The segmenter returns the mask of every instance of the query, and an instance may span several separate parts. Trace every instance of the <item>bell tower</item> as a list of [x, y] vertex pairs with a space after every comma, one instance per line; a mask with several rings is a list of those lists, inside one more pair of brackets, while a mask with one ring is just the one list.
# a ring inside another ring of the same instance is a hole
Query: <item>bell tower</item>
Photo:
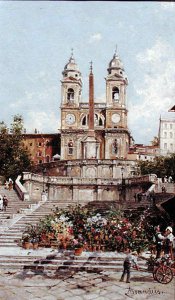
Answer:
[[66, 64], [62, 73], [63, 77], [61, 81], [61, 107], [66, 107], [64, 106], [73, 107], [78, 107], [81, 100], [82, 86], [81, 74], [80, 72], [73, 56], [73, 51], [69, 60], [67, 64]]
[[74, 127], [74, 129], [77, 125], [78, 119], [78, 114], [79, 104], [81, 100], [82, 86], [81, 74], [73, 56], [73, 51], [71, 55], [71, 56], [67, 64], [66, 64], [62, 73], [63, 77], [61, 81], [61, 129], [66, 129]]
[[65, 66], [62, 74], [63, 76], [61, 82], [61, 159], [73, 159], [77, 158], [77, 149], [76, 134], [75, 130], [79, 127], [79, 107], [81, 100], [82, 88], [82, 84], [81, 73], [75, 61], [73, 54], [73, 49], [68, 62]]
[[116, 49], [112, 59], [109, 63], [108, 70], [107, 68], [108, 73], [106, 79], [106, 129], [105, 127], [106, 133], [106, 142], [105, 140], [106, 150], [105, 157], [106, 159], [125, 158], [127, 154], [129, 142], [129, 135], [127, 123], [126, 93], [126, 89], [128, 84], [128, 80], [124, 70], [123, 64], [119, 57]]

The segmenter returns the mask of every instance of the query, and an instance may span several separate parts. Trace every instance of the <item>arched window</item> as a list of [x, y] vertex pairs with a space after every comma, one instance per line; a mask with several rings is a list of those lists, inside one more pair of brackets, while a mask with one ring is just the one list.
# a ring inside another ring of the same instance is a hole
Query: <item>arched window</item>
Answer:
[[94, 118], [94, 122], [95, 126], [102, 126], [103, 124], [102, 118], [97, 114], [95, 114]]
[[82, 120], [82, 124], [83, 126], [87, 125], [87, 116], [84, 116]]
[[103, 118], [99, 117], [99, 126], [102, 126], [103, 124], [102, 119]]
[[71, 139], [68, 143], [68, 155], [73, 155], [73, 143]]
[[112, 152], [113, 154], [117, 154], [118, 150], [118, 147], [117, 140], [115, 139], [112, 145]]
[[119, 91], [118, 87], [113, 87], [112, 92], [112, 99], [117, 102], [119, 101]]
[[69, 88], [67, 92], [67, 100], [69, 101], [73, 101], [74, 99], [74, 90], [71, 88]]

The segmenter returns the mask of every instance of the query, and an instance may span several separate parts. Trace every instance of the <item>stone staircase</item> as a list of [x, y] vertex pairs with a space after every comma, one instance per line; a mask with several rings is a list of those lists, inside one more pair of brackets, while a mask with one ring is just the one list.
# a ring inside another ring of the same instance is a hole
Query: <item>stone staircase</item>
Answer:
[[[70, 203], [62, 201], [56, 202], [58, 201], [47, 201], [38, 206], [37, 202], [31, 200], [26, 202], [20, 200], [14, 190], [9, 191], [2, 187], [1, 186], [0, 193], [2, 195], [6, 195], [9, 201], [8, 204], [7, 211], [0, 211], [0, 223], [2, 228], [5, 223], [4, 231], [0, 230], [0, 247], [18, 247], [17, 241], [21, 238], [25, 227], [30, 224], [37, 224], [41, 218], [51, 213], [55, 207], [64, 208], [68, 205], [73, 205]], [[13, 224], [9, 226], [9, 221]], [[17, 217], [17, 221], [15, 222], [15, 217]], [[13, 222], [14, 219], [14, 223]]]
[[20, 213], [21, 210], [24, 209], [28, 209], [31, 205], [36, 203], [37, 202], [30, 200], [32, 201], [25, 202], [20, 200], [18, 196], [14, 190], [9, 191], [3, 187], [0, 188], [0, 193], [2, 196], [6, 195], [8, 200], [8, 206], [6, 211], [0, 211], [0, 224], [2, 225], [5, 219], [6, 220], [13, 218], [14, 215]]
[[[43, 217], [49, 214], [54, 207], [65, 208], [66, 205], [71, 205], [74, 203], [51, 201], [47, 201], [31, 212], [30, 208], [34, 203], [31, 201], [26, 203], [18, 199], [17, 194], [13, 191], [9, 191], [1, 189], [0, 191], [1, 195], [6, 194], [9, 200], [9, 205], [6, 212], [1, 212], [0, 219], [1, 221], [8, 217], [12, 218], [12, 216], [22, 209], [27, 210], [23, 216], [6, 231], [0, 233], [0, 268], [6, 272], [21, 272], [26, 273], [30, 272], [37, 273], [46, 273], [50, 272], [55, 274], [64, 271], [91, 271], [95, 272], [104, 271], [121, 271], [123, 263], [123, 255], [118, 253], [83, 252], [81, 256], [75, 256], [73, 252], [69, 251], [62, 251], [58, 252], [57, 250], [53, 249], [24, 250], [17, 245], [27, 224], [36, 224]], [[129, 211], [130, 209], [142, 212], [141, 211], [148, 205], [148, 202], [144, 203], [137, 203], [133, 202], [125, 209]], [[98, 202], [98, 208], [101, 213], [105, 212], [107, 208], [105, 202], [96, 201]], [[144, 260], [138, 260], [141, 269], [147, 272], [147, 268]], [[97, 203], [90, 202], [91, 208], [94, 204], [96, 208]], [[109, 208], [116, 203], [107, 203]], [[99, 208], [99, 202], [101, 206]]]
[[[99, 252], [84, 252], [79, 256], [75, 256], [73, 252], [66, 250], [62, 252], [57, 252], [45, 256], [41, 255], [35, 255], [29, 251], [29, 256], [27, 253], [20, 256], [10, 256], [6, 255], [0, 256], [0, 268], [6, 271], [11, 272], [17, 272], [21, 271], [26, 272], [30, 271], [35, 273], [40, 272], [47, 274], [49, 272], [58, 273], [62, 271], [90, 271], [94, 272], [107, 271], [114, 271], [118, 272], [123, 270], [123, 259], [125, 255], [123, 254], [112, 252], [101, 253]], [[138, 259], [138, 263], [141, 270], [147, 272], [146, 259]], [[34, 250], [37, 252], [38, 250]]]
[[[144, 210], [150, 206], [150, 203], [147, 201], [143, 201], [139, 203], [134, 201], [130, 202], [126, 202], [122, 205], [120, 209], [121, 209], [126, 217], [132, 213], [133, 219], [135, 215], [138, 216], [138, 214], [143, 213]], [[89, 209], [94, 209], [96, 212], [102, 214], [100, 215], [105, 215], [107, 211], [111, 209], [112, 208], [117, 209], [120, 207], [119, 202], [115, 201], [94, 201], [90, 202], [85, 206]]]

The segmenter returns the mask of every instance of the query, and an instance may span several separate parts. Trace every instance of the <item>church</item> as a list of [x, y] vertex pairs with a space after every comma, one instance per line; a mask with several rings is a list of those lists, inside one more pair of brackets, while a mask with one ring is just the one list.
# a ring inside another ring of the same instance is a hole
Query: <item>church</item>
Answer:
[[[148, 178], [135, 178], [139, 173], [136, 160], [129, 158], [129, 148], [133, 143], [133, 139], [128, 128], [128, 121], [127, 123], [128, 112], [126, 102], [126, 92], [128, 81], [123, 65], [116, 51], [110, 61], [107, 69], [106, 82], [106, 101], [98, 102], [94, 100], [94, 82], [93, 67], [91, 62], [89, 74], [89, 102], [83, 102], [82, 97], [82, 76], [74, 57], [72, 53], [62, 73], [61, 86], [61, 127], [60, 131], [61, 143], [61, 156], [59, 161], [54, 161], [46, 162], [38, 165], [35, 174], [25, 172], [23, 178], [27, 191], [30, 191], [30, 197], [37, 199], [41, 198], [42, 190], [46, 189], [48, 199], [60, 200], [83, 204], [92, 201], [107, 201], [109, 200], [123, 202], [134, 199], [134, 194], [142, 189], [142, 186], [148, 182]], [[142, 181], [139, 186], [137, 183]]]
[[126, 93], [128, 82], [123, 65], [116, 51], [108, 64], [106, 79], [106, 97], [105, 102], [95, 102], [94, 97], [94, 78], [92, 64], [91, 64], [89, 78], [89, 103], [82, 102], [82, 78], [81, 73], [72, 54], [62, 73], [61, 88], [61, 160], [94, 159], [104, 160], [105, 159], [127, 159], [129, 147], [132, 142], [132, 138], [128, 128], [127, 120]]

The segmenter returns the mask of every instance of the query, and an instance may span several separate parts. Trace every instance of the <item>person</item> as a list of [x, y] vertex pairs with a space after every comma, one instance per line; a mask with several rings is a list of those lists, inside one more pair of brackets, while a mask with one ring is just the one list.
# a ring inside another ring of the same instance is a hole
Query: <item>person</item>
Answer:
[[162, 193], [166, 193], [166, 189], [165, 186], [162, 186]]
[[5, 189], [9, 189], [9, 183], [6, 179], [5, 185]]
[[155, 234], [154, 239], [156, 246], [156, 259], [160, 258], [162, 250], [163, 250], [163, 241], [166, 239], [165, 236], [162, 235], [160, 230], [160, 226], [159, 225], [155, 227], [155, 232], [156, 230]]
[[3, 208], [3, 198], [1, 194], [0, 196], [0, 209], [2, 212]]
[[141, 202], [142, 198], [142, 194], [140, 193], [138, 193], [137, 198], [138, 198], [138, 202]]
[[127, 274], [126, 283], [130, 283], [130, 274], [131, 268], [132, 266], [136, 267], [137, 271], [139, 268], [139, 267], [137, 263], [137, 255], [138, 255], [136, 251], [130, 253], [130, 249], [127, 249], [128, 253], [124, 260], [123, 267], [123, 272], [121, 277], [120, 282], [123, 282], [124, 280], [125, 275]]
[[12, 190], [13, 186], [13, 182], [11, 178], [9, 178], [9, 190]]
[[3, 210], [6, 211], [8, 204], [8, 200], [5, 194], [3, 197]]
[[168, 181], [170, 183], [172, 183], [173, 182], [172, 177], [173, 176], [169, 176]]
[[172, 260], [174, 259], [173, 250], [174, 236], [172, 232], [173, 232], [173, 231], [172, 227], [168, 226], [165, 231], [165, 238], [164, 249], [164, 253], [170, 256]]

